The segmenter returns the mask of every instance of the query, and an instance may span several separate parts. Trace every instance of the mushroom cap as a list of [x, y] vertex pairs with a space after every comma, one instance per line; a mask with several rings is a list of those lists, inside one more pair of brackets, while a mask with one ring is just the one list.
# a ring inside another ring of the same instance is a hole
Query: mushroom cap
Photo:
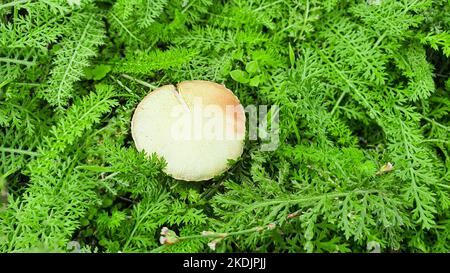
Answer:
[[245, 130], [245, 112], [237, 97], [223, 85], [207, 81], [194, 80], [181, 82], [177, 86], [171, 85], [165, 85], [149, 93], [138, 105], [133, 115], [131, 127], [133, 139], [138, 150], [143, 150], [149, 155], [154, 153], [158, 156], [164, 158], [167, 163], [164, 172], [176, 179], [188, 181], [200, 181], [210, 179], [225, 172], [229, 167], [228, 160], [236, 160], [242, 155], [244, 144]]

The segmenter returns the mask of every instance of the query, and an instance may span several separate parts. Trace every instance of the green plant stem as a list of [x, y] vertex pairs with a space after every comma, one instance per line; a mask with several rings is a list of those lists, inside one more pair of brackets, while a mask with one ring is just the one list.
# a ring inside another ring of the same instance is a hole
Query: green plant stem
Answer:
[[332, 116], [333, 116], [340, 104], [343, 99], [347, 93], [347, 91], [343, 91], [345, 92], [342, 92], [340, 96], [336, 102], [336, 103], [333, 108], [330, 114]]
[[0, 152], [13, 153], [19, 154], [23, 154], [33, 156], [37, 156], [41, 155], [39, 153], [26, 150], [16, 149], [12, 148], [0, 147]]
[[156, 89], [158, 87], [151, 84], [144, 81], [138, 79], [126, 74], [121, 74], [122, 77], [127, 79], [132, 80], [142, 85], [152, 89]]
[[445, 130], [450, 131], [450, 128], [433, 120], [434, 119], [430, 119], [424, 116], [422, 118], [427, 121], [434, 124], [439, 127], [443, 128]]
[[339, 68], [335, 67], [337, 66], [327, 58], [315, 44], [314, 46], [315, 48], [317, 53], [321, 56], [323, 60], [329, 64], [335, 71], [340, 78], [347, 84], [347, 86], [353, 90], [355, 95], [360, 99], [360, 103], [367, 109], [372, 109], [371, 105], [367, 100], [356, 87], [342, 72]]
[[258, 231], [263, 231], [264, 229], [265, 228], [259, 226], [257, 227], [251, 228], [243, 230], [233, 232], [225, 233], [220, 233], [212, 232], [211, 234], [201, 235], [194, 235], [178, 237], [177, 239], [180, 241], [192, 239], [207, 238], [224, 238], [232, 236], [240, 235], [244, 234], [251, 233]]
[[272, 3], [268, 4], [264, 6], [261, 6], [253, 10], [255, 11], [255, 12], [263, 10], [271, 6], [275, 5], [284, 1], [285, 0], [280, 0], [276, 1]]
[[16, 1], [12, 1], [12, 2], [0, 5], [0, 10], [5, 8], [12, 7], [16, 5], [22, 4], [31, 1], [29, 0], [18, 0]]
[[286, 199], [270, 200], [258, 203], [254, 205], [250, 205], [243, 209], [247, 211], [262, 207], [275, 205], [282, 204], [288, 205], [291, 204], [298, 204], [318, 201], [319, 200], [323, 198], [331, 198], [329, 199], [344, 197], [349, 195], [350, 194], [363, 194], [380, 193], [380, 191], [376, 190], [353, 190], [355, 191], [343, 192], [344, 193], [325, 194], [317, 196], [309, 197], [302, 197], [298, 198]]
[[137, 98], [141, 98], [136, 94], [129, 88], [125, 85], [118, 79], [112, 76], [110, 76], [111, 78], [112, 79], [116, 81], [117, 83], [118, 84], [127, 91], [130, 95], [131, 96]]
[[32, 66], [36, 64], [35, 62], [26, 61], [22, 60], [8, 58], [0, 57], [0, 62], [11, 63], [20, 64], [28, 66]]
[[114, 13], [111, 13], [111, 16], [130, 36], [131, 37], [137, 41], [140, 42], [144, 43], [132, 33], [122, 22]]

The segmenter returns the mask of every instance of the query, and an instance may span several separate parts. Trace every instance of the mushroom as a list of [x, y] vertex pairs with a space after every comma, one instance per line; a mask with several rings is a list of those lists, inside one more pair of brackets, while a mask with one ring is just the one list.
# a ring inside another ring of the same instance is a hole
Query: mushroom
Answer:
[[229, 167], [229, 160], [237, 160], [243, 153], [245, 130], [245, 112], [239, 100], [232, 92], [223, 85], [207, 81], [194, 80], [181, 82], [177, 86], [171, 85], [165, 85], [149, 93], [138, 105], [133, 115], [131, 127], [132, 135], [136, 148], [140, 151], [144, 150], [147, 155], [155, 154], [167, 162], [164, 172], [176, 179], [188, 181], [197, 181], [208, 180], [225, 172]]

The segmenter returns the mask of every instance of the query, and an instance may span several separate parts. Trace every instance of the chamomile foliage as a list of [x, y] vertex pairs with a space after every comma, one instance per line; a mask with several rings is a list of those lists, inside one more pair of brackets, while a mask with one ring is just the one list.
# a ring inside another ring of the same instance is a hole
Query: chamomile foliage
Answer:
[[[438, 0], [323, 1], [313, 0], [241, 0], [221, 1], [199, 0], [78, 0], [13, 1], [0, 3], [0, 252], [55, 251], [67, 252], [74, 241], [86, 252], [367, 252], [375, 246], [384, 252], [448, 252], [450, 248], [450, 95], [450, 7], [448, 1]], [[136, 105], [153, 87], [192, 79], [202, 79], [222, 83], [235, 92], [244, 105], [276, 105], [280, 107], [279, 144], [275, 151], [261, 151], [262, 140], [247, 140], [243, 156], [227, 173], [203, 183], [188, 183], [174, 180], [163, 173], [164, 159], [137, 152], [130, 135], [130, 119]], [[168, 227], [180, 239], [174, 244], [166, 243], [162, 227]]]

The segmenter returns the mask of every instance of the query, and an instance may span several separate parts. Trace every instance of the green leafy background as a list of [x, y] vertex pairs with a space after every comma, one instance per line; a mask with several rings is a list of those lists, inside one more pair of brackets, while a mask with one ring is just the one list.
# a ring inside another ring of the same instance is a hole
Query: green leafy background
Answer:
[[[446, 0], [379, 0], [355, 1], [333, 0], [240, 0], [224, 1], [202, 0], [15, 0], [0, 2], [0, 252], [7, 252], [325, 252], [368, 252], [374, 249], [384, 252], [448, 252], [450, 248], [450, 80], [450, 2]], [[161, 85], [197, 79], [221, 82], [236, 93], [243, 105], [280, 105], [280, 144], [275, 151], [260, 151], [261, 141], [247, 141], [243, 155], [228, 172], [210, 181], [195, 183], [176, 181], [162, 173], [165, 162], [136, 151], [130, 133], [130, 119], [136, 105], [148, 92]], [[160, 244], [161, 227], [168, 227], [180, 240], [174, 244]]]

